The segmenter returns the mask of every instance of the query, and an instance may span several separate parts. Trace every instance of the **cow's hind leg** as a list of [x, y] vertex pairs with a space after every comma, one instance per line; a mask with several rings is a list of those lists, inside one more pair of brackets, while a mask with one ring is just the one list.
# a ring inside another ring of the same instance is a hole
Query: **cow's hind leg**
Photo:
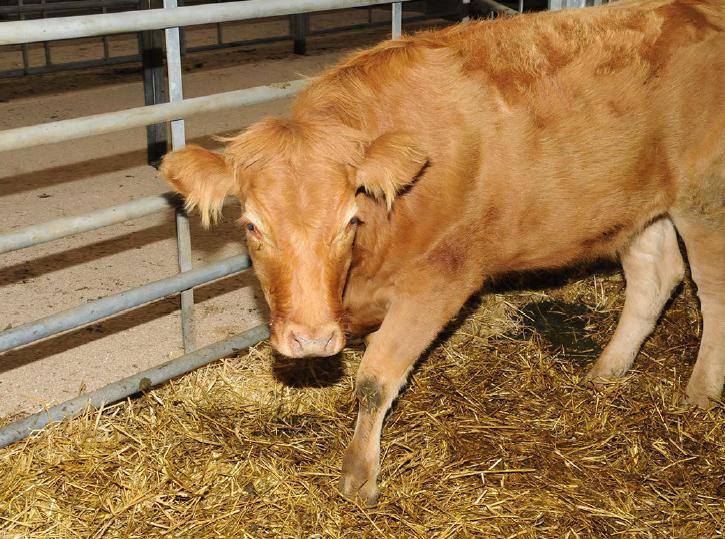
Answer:
[[719, 400], [722, 390], [725, 377], [725, 212], [720, 203], [708, 211], [703, 213], [691, 211], [685, 214], [673, 214], [673, 219], [685, 243], [693, 279], [698, 289], [698, 296], [700, 300], [703, 326], [701, 341], [698, 357], [686, 389], [688, 399], [693, 403], [705, 408], [711, 404], [711, 400]]
[[610, 342], [589, 372], [586, 378], [594, 380], [622, 375], [630, 368], [643, 342], [653, 330], [662, 310], [673, 290], [682, 280], [684, 273], [684, 265], [673, 224], [668, 218], [660, 218], [641, 231], [620, 255], [626, 281], [625, 303], [618, 325]]

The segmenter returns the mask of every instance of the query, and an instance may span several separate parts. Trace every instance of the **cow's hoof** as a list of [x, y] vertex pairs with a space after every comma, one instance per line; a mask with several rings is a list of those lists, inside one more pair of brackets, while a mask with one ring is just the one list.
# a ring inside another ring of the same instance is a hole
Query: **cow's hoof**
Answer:
[[693, 384], [688, 384], [686, 390], [687, 402], [703, 409], [708, 409], [714, 406], [718, 399], [718, 395], [711, 395], [707, 389]]
[[585, 377], [585, 380], [597, 384], [602, 384], [613, 379], [619, 378], [626, 374], [628, 367], [614, 364], [603, 363], [599, 361], [597, 361], [588, 372]]
[[352, 474], [346, 473], [340, 478], [339, 485], [339, 490], [347, 499], [352, 500], [359, 499], [365, 507], [373, 507], [378, 503], [379, 491], [375, 477], [365, 480], [361, 480]]

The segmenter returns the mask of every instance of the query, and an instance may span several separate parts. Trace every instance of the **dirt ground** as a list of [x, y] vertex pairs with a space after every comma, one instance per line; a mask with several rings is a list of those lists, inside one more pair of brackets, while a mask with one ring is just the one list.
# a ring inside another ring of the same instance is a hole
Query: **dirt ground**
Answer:
[[[177, 270], [173, 215], [168, 212], [85, 233], [36, 247], [0, 255], [0, 327], [9, 328], [98, 298], [174, 274]], [[0, 417], [28, 413], [165, 361], [181, 353], [178, 300], [174, 297], [119, 315], [105, 321], [0, 355]], [[133, 130], [0, 154], [0, 230], [9, 231], [63, 216], [71, 216], [169, 190], [153, 168], [146, 165], [145, 129]], [[140, 67], [132, 65], [0, 81], [0, 130], [144, 105]], [[314, 75], [340, 58], [347, 50], [383, 40], [390, 30], [386, 28], [310, 38], [308, 56], [291, 55], [291, 42], [194, 54], [185, 58], [184, 94], [193, 97]], [[198, 344], [205, 345], [258, 324], [265, 317], [265, 307], [252, 275], [242, 273], [196, 289]], [[240, 109], [196, 116], [187, 121], [187, 140], [213, 147], [211, 136], [238, 130], [263, 116], [285, 114], [289, 103], [280, 101]], [[197, 219], [193, 219], [192, 241], [196, 266], [244, 251], [241, 237], [234, 223], [239, 208], [225, 210], [225, 223], [211, 231], [201, 231]], [[225, 29], [226, 40], [283, 34], [287, 21], [265, 21]], [[98, 39], [60, 45], [53, 56], [59, 61], [97, 53]], [[313, 28], [367, 21], [367, 10], [357, 10], [313, 18]], [[202, 27], [188, 31], [188, 43], [210, 43], [216, 29]], [[113, 54], [127, 53], [136, 40], [122, 36], [111, 43]], [[0, 57], [0, 67], [17, 67], [18, 53], [5, 50]], [[374, 19], [388, 17], [388, 12], [375, 13]], [[36, 59], [40, 49], [34, 45], [31, 57]]]

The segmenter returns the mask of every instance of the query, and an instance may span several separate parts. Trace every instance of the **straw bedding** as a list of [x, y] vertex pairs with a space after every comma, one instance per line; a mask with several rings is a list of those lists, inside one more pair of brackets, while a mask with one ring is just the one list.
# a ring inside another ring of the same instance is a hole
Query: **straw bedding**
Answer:
[[292, 361], [276, 357], [264, 343], [240, 357], [224, 360], [134, 399], [50, 428], [0, 452], [0, 537], [152, 537], [161, 535], [191, 537], [606, 537], [614, 535], [645, 537], [721, 537], [725, 531], [725, 455], [723, 406], [704, 412], [681, 404], [682, 390], [697, 353], [699, 324], [695, 298], [689, 284], [680, 290], [637, 360], [636, 369], [621, 381], [597, 388], [582, 382], [586, 369], [613, 331], [623, 300], [622, 276], [611, 270], [595, 275], [580, 273], [498, 283], [492, 292], [472, 301], [421, 362], [408, 387], [389, 416], [383, 439], [380, 505], [369, 510], [344, 500], [336, 490], [343, 448], [351, 436], [356, 407], [350, 388], [362, 351], [349, 349], [339, 360]]

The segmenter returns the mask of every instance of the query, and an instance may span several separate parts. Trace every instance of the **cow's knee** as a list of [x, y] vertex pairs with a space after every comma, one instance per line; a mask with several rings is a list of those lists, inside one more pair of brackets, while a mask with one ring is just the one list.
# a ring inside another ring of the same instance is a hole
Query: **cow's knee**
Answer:
[[367, 375], [361, 378], [357, 383], [355, 392], [360, 408], [361, 413], [370, 414], [375, 413], [382, 405], [384, 397], [384, 389], [379, 380], [375, 376]]

